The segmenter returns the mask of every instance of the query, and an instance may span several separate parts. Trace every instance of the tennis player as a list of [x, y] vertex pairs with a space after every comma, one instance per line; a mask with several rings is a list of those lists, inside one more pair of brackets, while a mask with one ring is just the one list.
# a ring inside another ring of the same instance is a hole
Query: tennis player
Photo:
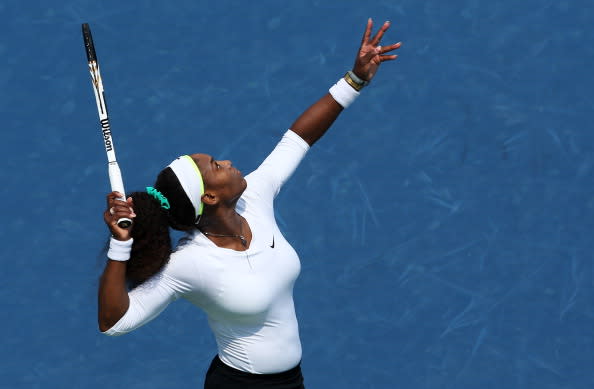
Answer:
[[[373, 20], [369, 19], [353, 67], [320, 99], [299, 116], [271, 153], [255, 171], [245, 176], [228, 161], [220, 161], [207, 154], [182, 155], [160, 172], [153, 187], [132, 194], [126, 201], [118, 200], [118, 192], [108, 194], [104, 219], [112, 235], [105, 268], [100, 280], [98, 317], [100, 330], [107, 335], [114, 336], [125, 334], [149, 322], [175, 300], [184, 298], [205, 312], [219, 348], [206, 374], [204, 389], [305, 388], [300, 366], [302, 351], [293, 299], [293, 286], [300, 272], [300, 261], [295, 251], [282, 235], [274, 218], [274, 199], [314, 143], [321, 138], [342, 111], [352, 103], [375, 75], [382, 62], [397, 59], [392, 52], [400, 47], [400, 42], [382, 47], [379, 43], [391, 24], [386, 21], [372, 37]], [[169, 228], [185, 231], [185, 235], [174, 249], [171, 244]], [[118, 227], [117, 220], [124, 217], [131, 218], [134, 224], [128, 230]]]

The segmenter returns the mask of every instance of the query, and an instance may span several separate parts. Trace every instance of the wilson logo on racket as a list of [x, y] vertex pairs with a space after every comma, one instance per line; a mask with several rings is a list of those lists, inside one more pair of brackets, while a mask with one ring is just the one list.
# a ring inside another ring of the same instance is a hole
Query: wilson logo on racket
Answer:
[[106, 117], [106, 119], [99, 120], [101, 124], [105, 147], [106, 151], [110, 151], [113, 149], [111, 137], [111, 133], [109, 121]]

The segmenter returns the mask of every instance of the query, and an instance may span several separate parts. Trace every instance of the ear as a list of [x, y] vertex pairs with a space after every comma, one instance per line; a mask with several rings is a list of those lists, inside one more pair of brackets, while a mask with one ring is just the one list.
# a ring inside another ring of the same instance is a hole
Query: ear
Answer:
[[201, 201], [205, 204], [211, 206], [218, 204], [219, 200], [218, 196], [213, 192], [205, 192], [201, 197]]

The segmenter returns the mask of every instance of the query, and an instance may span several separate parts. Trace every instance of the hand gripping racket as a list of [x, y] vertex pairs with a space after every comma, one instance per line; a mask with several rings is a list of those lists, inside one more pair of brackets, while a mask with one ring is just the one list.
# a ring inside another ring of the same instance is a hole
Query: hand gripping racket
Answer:
[[[89, 68], [99, 116], [100, 126], [108, 161], [108, 172], [112, 191], [116, 191], [122, 194], [121, 200], [125, 201], [125, 192], [120, 169], [116, 159], [115, 151], [105, 99], [104, 90], [98, 62], [89, 24], [85, 23], [82, 26], [82, 32]], [[128, 228], [132, 223], [131, 219], [126, 218], [122, 218], [117, 221], [118, 226], [122, 228]]]

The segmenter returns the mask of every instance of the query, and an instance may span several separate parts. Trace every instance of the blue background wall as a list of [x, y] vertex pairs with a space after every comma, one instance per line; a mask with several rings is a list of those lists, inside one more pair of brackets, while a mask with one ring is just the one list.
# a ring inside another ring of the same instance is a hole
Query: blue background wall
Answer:
[[119, 160], [128, 190], [151, 185], [157, 172], [178, 154], [203, 151], [233, 161], [244, 173], [256, 167], [299, 113], [324, 93], [352, 64], [367, 17], [394, 22], [383, 43], [404, 41], [398, 61], [383, 65], [373, 83], [315, 147], [278, 199], [278, 221], [301, 256], [303, 268], [295, 293], [304, 349], [303, 368], [308, 388], [593, 388], [594, 267], [592, 254], [594, 154], [590, 112], [593, 104], [594, 6], [590, 0], [558, 1], [336, 1], [91, 1], [8, 1], [0, 2], [0, 110], [3, 120], [1, 186], [2, 236], [0, 386], [8, 388], [197, 388], [216, 349], [202, 313], [183, 301], [174, 304], [152, 323], [123, 338], [106, 338], [96, 328], [96, 287], [104, 260], [101, 250], [108, 236], [101, 216], [108, 187], [106, 165], [80, 31], [83, 21], [91, 24], [101, 64]]

